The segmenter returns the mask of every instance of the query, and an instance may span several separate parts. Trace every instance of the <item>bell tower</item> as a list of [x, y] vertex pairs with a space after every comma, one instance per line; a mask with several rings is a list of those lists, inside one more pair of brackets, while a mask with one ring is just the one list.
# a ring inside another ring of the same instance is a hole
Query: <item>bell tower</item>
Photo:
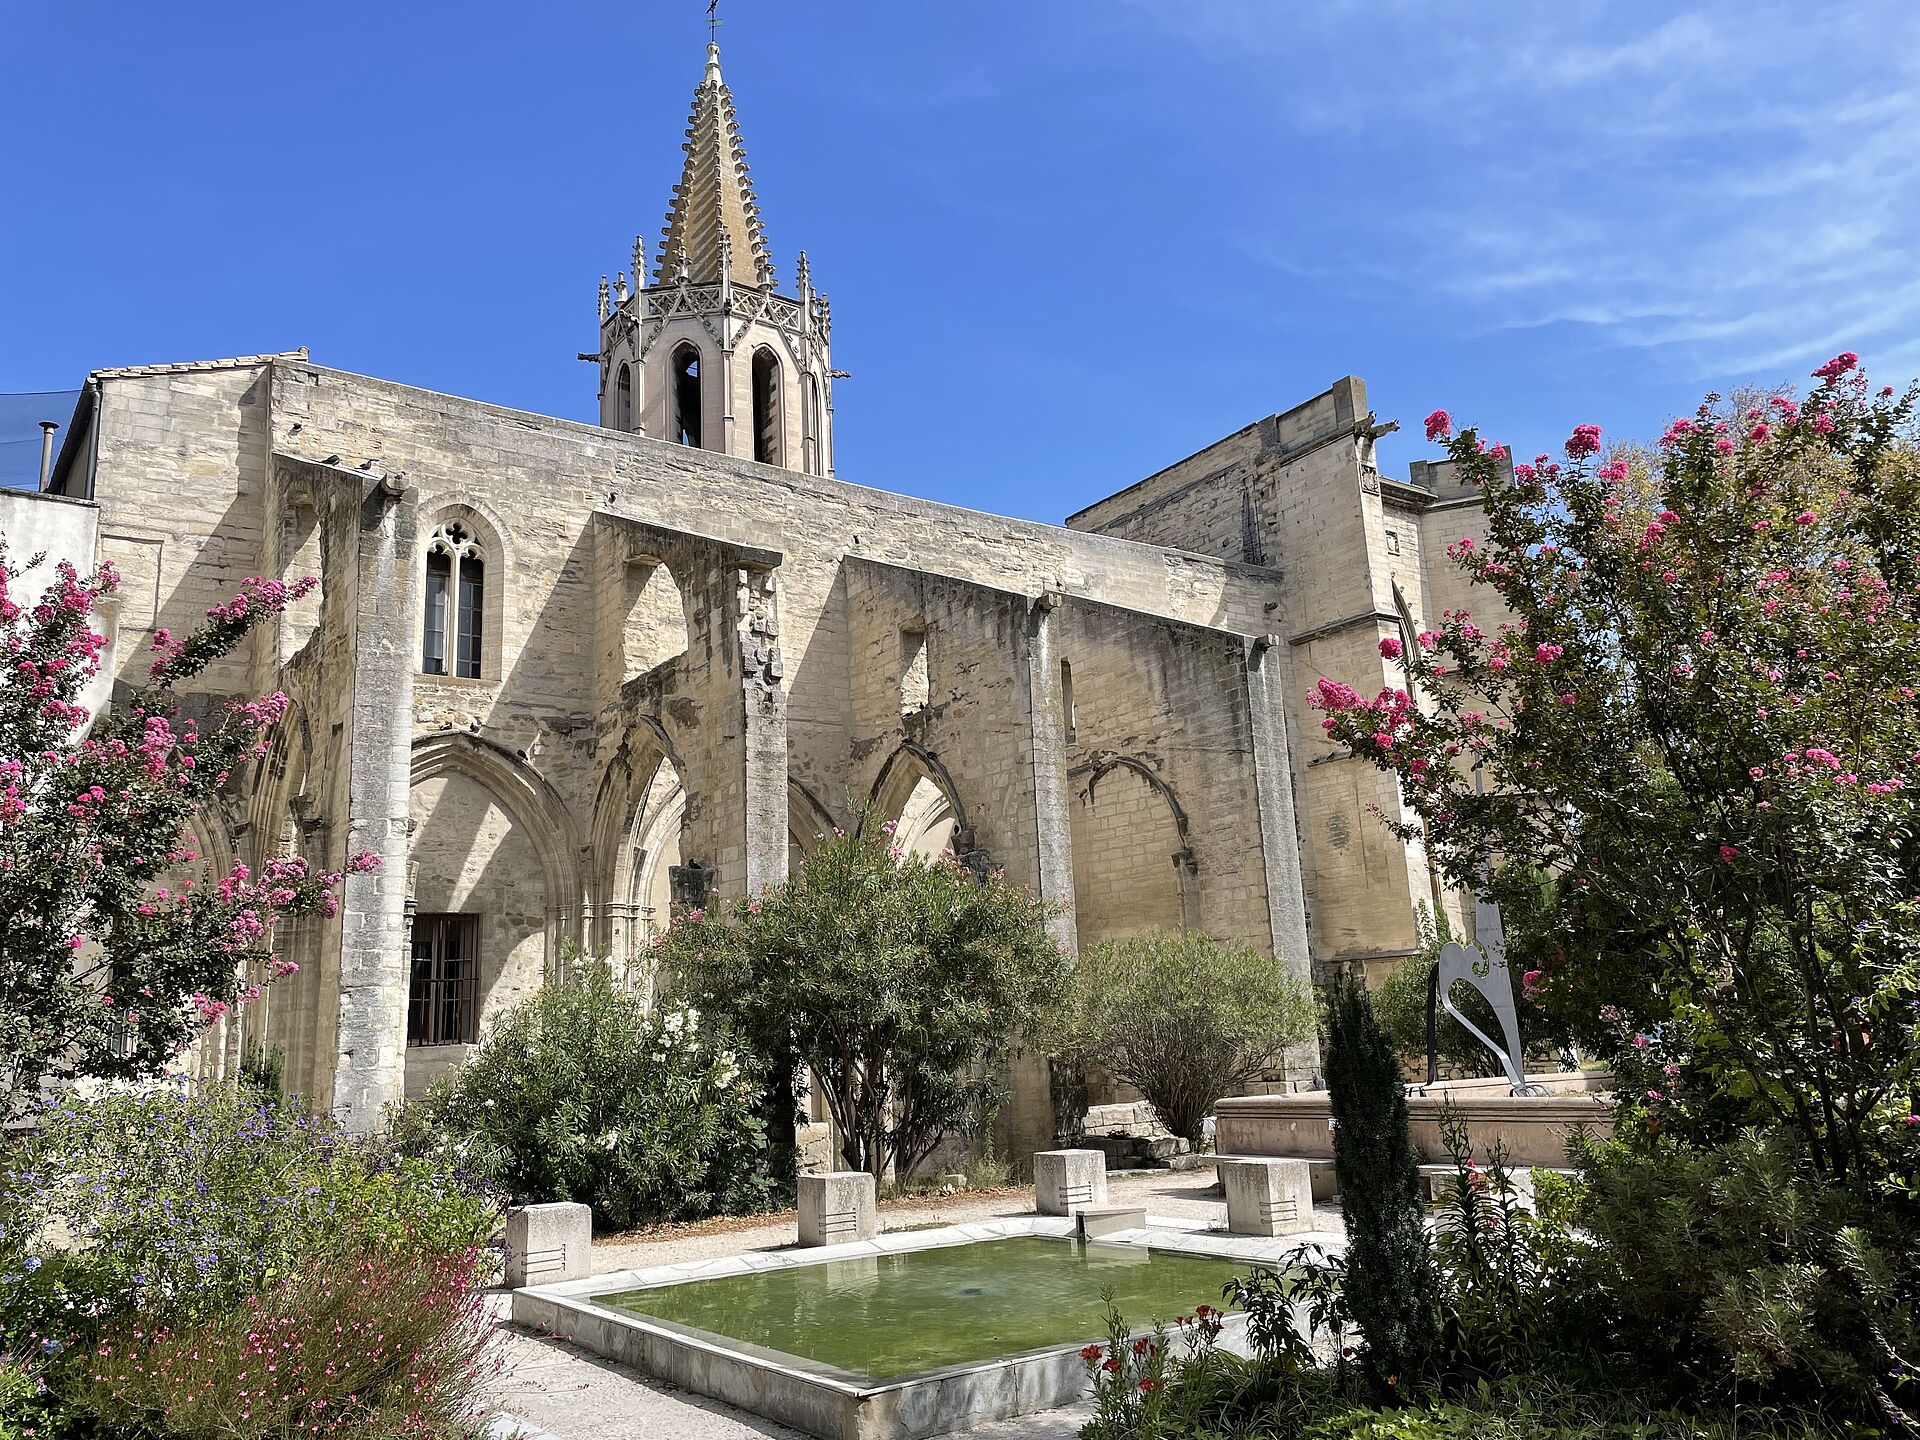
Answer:
[[818, 475], [833, 475], [829, 304], [813, 284], [807, 256], [799, 253], [794, 295], [780, 295], [717, 42], [708, 44], [704, 76], [695, 92], [680, 181], [674, 188], [657, 256], [638, 235], [632, 253], [632, 281], [623, 272], [611, 287], [603, 275], [599, 288], [601, 425]]

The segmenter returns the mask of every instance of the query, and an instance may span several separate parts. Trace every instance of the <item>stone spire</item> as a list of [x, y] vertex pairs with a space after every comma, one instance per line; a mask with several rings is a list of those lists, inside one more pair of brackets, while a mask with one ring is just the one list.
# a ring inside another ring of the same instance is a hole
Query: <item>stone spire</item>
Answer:
[[709, 43], [705, 74], [696, 92], [684, 146], [685, 164], [667, 216], [658, 280], [667, 284], [684, 277], [698, 284], [719, 281], [724, 266], [733, 285], [771, 287], [773, 270], [730, 93], [721, 75], [718, 43]]

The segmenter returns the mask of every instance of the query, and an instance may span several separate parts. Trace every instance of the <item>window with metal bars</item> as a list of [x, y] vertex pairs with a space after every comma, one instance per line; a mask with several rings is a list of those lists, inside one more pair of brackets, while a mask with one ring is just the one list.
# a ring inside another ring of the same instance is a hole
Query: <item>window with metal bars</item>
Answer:
[[477, 916], [468, 914], [417, 915], [412, 928], [410, 990], [407, 1041], [410, 1046], [469, 1044], [477, 1042], [479, 945]]

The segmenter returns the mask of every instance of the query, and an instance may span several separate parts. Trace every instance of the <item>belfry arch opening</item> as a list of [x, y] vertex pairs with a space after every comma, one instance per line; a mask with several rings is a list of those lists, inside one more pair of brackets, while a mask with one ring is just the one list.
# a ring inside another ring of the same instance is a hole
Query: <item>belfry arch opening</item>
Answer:
[[615, 390], [615, 428], [623, 432], [631, 432], [633, 428], [633, 392], [631, 368], [624, 361], [618, 368]]
[[751, 371], [754, 460], [764, 463], [778, 465], [783, 463], [781, 394], [782, 388], [782, 373], [779, 359], [769, 347], [761, 346], [754, 351]]
[[670, 363], [673, 421], [671, 433], [677, 443], [696, 448], [703, 448], [702, 422], [703, 407], [701, 354], [697, 346], [689, 342], [683, 342], [672, 350]]

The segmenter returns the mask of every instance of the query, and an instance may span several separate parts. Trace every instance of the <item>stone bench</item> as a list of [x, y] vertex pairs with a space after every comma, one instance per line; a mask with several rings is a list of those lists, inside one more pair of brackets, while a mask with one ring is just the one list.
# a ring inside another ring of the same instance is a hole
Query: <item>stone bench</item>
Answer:
[[1242, 1159], [1218, 1168], [1224, 1183], [1229, 1233], [1267, 1237], [1276, 1237], [1314, 1229], [1311, 1168], [1305, 1160], [1281, 1158]]
[[798, 1177], [797, 1190], [799, 1245], [810, 1247], [870, 1239], [877, 1233], [876, 1178], [865, 1172], [830, 1172], [822, 1174], [804, 1174]]
[[1042, 1215], [1067, 1216], [1084, 1207], [1105, 1205], [1107, 1201], [1107, 1177], [1104, 1154], [1099, 1150], [1072, 1149], [1038, 1152], [1034, 1155], [1035, 1209]]
[[555, 1202], [516, 1207], [508, 1212], [505, 1223], [507, 1251], [506, 1284], [513, 1289], [587, 1278], [591, 1275], [591, 1210], [587, 1205], [573, 1202]]

